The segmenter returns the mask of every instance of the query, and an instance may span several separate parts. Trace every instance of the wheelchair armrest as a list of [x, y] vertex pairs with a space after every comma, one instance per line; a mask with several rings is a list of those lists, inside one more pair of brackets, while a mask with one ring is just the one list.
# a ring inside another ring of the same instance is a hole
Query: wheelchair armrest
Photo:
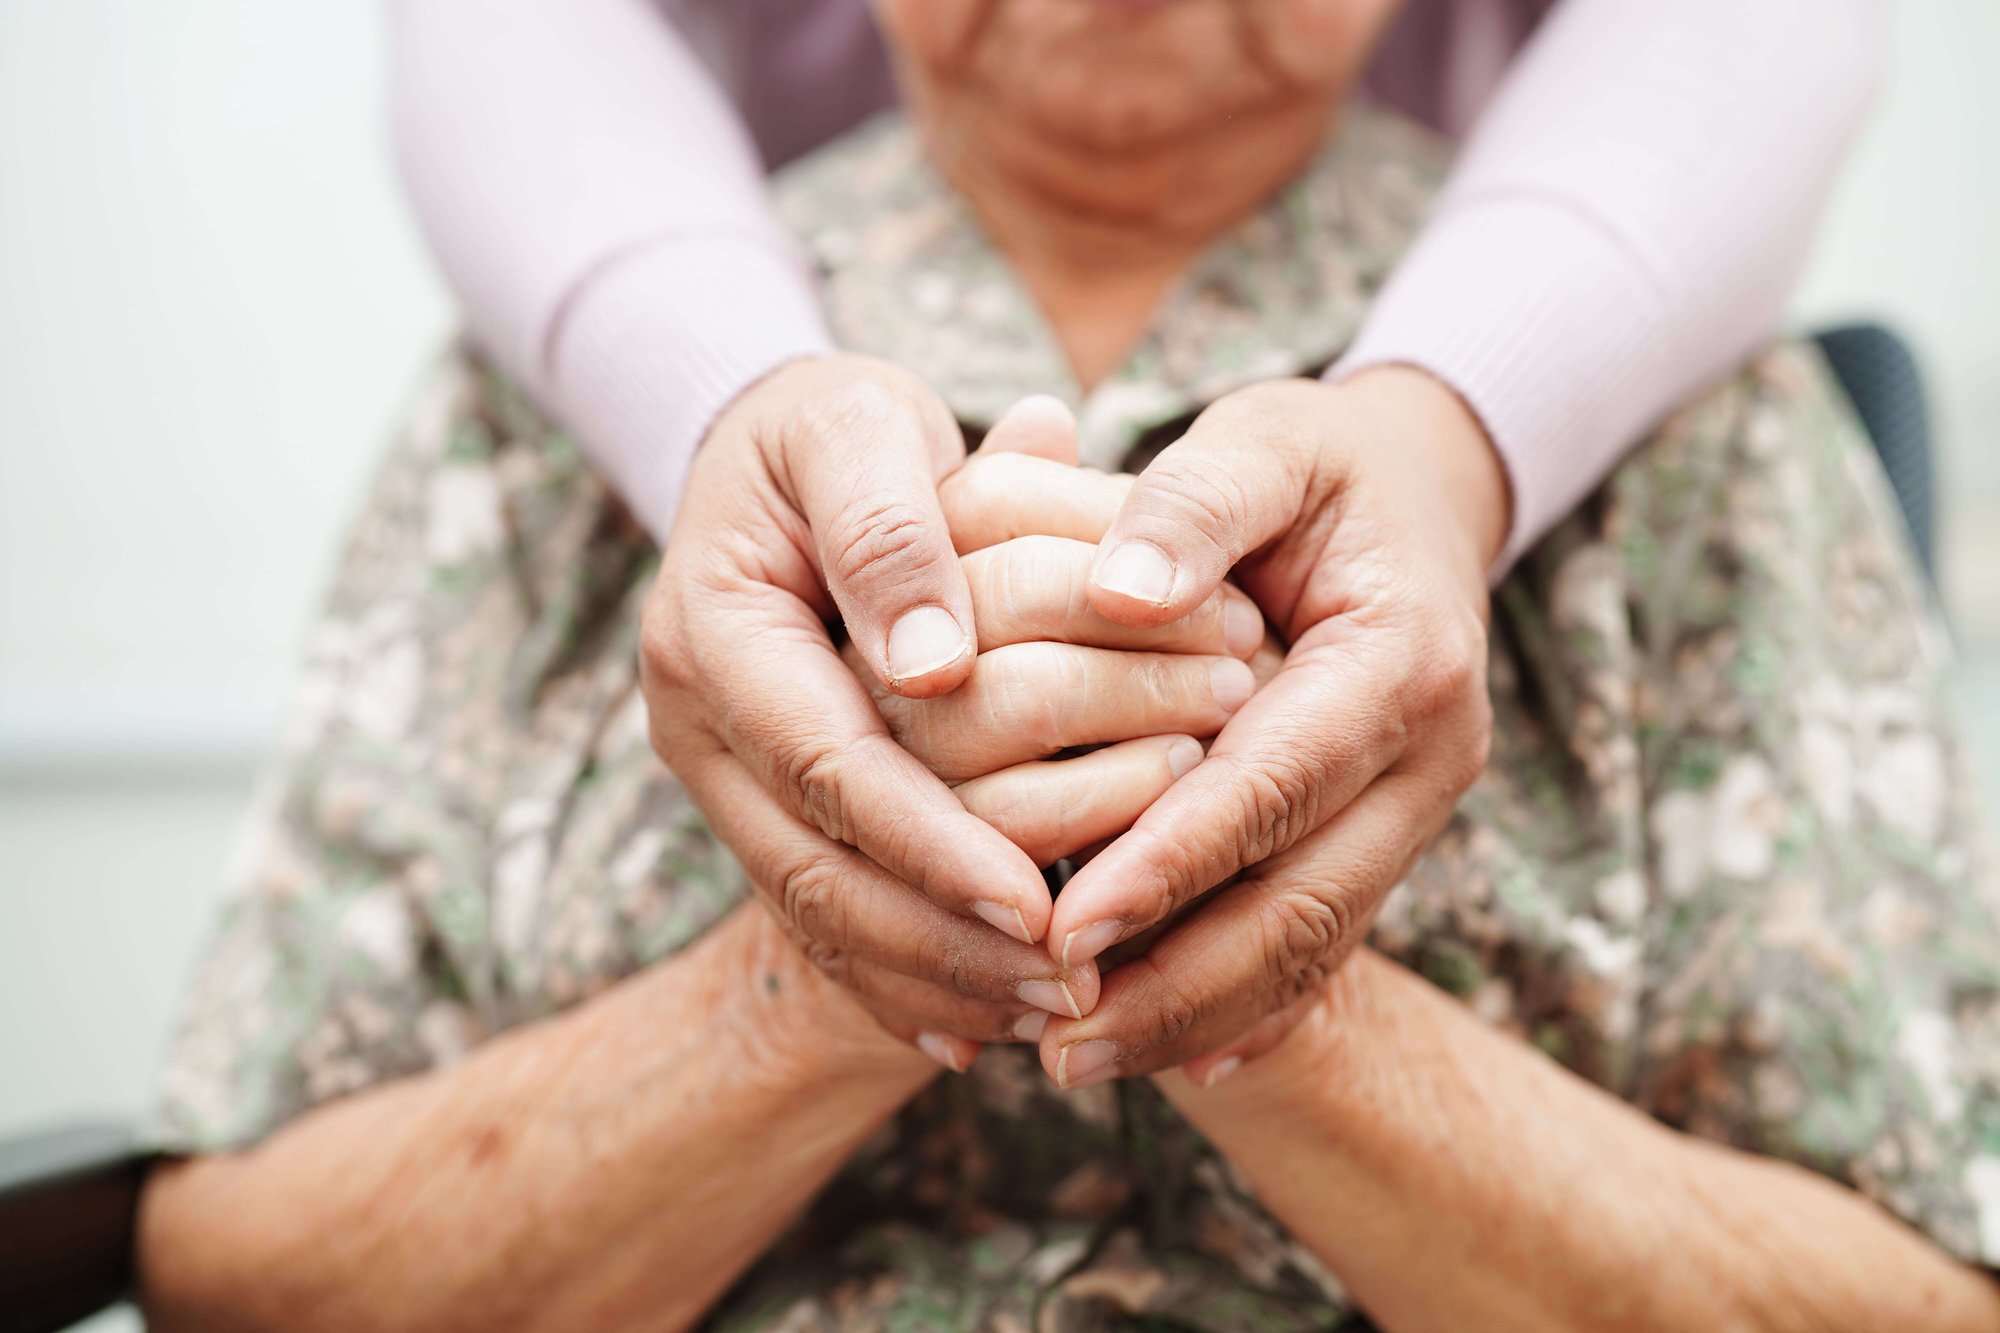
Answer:
[[0, 1333], [41, 1333], [64, 1328], [132, 1294], [135, 1232], [139, 1195], [154, 1157], [138, 1150], [129, 1128], [99, 1123], [78, 1125], [0, 1141]]

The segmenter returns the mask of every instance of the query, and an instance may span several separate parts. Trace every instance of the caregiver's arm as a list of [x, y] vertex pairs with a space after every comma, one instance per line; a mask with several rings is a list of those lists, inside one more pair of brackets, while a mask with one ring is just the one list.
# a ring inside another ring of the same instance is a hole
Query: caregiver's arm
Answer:
[[1364, 949], [1335, 977], [1290, 1039], [1225, 1081], [1203, 1090], [1176, 1073], [1159, 1077], [1168, 1096], [1249, 1179], [1263, 1202], [1349, 1286], [1369, 1314], [1393, 1333], [1456, 1329], [1674, 1329], [1716, 1327], [1786, 1330], [2000, 1330], [2000, 1290], [1987, 1275], [1961, 1265], [1863, 1197], [1800, 1169], [1677, 1134], [1575, 1077], [1524, 1044], [1494, 1030], [1423, 980]]
[[[1034, 864], [961, 808], [935, 778], [888, 740], [880, 718], [840, 661], [824, 626], [837, 613], [874, 677], [907, 696], [945, 693], [967, 678], [975, 643], [970, 597], [939, 508], [936, 483], [963, 460], [964, 440], [945, 405], [909, 375], [856, 357], [799, 355], [826, 347], [807, 283], [764, 208], [756, 159], [732, 110], [660, 14], [642, 0], [399, 0], [392, 8], [398, 146], [417, 209], [484, 342], [556, 411], [656, 536], [667, 534], [698, 438], [714, 484], [688, 502], [646, 616], [647, 701], [657, 740], [700, 792], [702, 760], [720, 751], [758, 775], [758, 806], [805, 816], [826, 836], [772, 882], [812, 873], [848, 843], [951, 909], [1037, 941], [1048, 917], [1048, 892]], [[798, 20], [823, 36], [829, 21], [819, 6], [798, 6]], [[700, 759], [670, 754], [694, 742]]]
[[[716, 412], [748, 385], [790, 357], [829, 350], [808, 275], [764, 201], [760, 157], [735, 109], [656, 5], [640, 0], [391, 0], [392, 108], [398, 160], [418, 220], [480, 343], [575, 431], [592, 458], [657, 538], [670, 525], [689, 460]], [[870, 70], [848, 71], [836, 64], [817, 73], [851, 100], [850, 116], [890, 93], [868, 87]], [[868, 38], [866, 12], [816, 15], [817, 39], [838, 54], [842, 24]], [[783, 50], [782, 33], [765, 32], [762, 51]]]
[[318, 1109], [255, 1149], [163, 1167], [146, 1191], [138, 1251], [149, 1323], [154, 1329], [286, 1330], [687, 1327], [770, 1242], [876, 1125], [939, 1071], [937, 1065], [882, 1034], [856, 1004], [799, 956], [761, 908], [742, 908], [693, 948], [578, 1009], [495, 1041], [455, 1068], [385, 1086]]
[[1335, 378], [1378, 364], [1415, 364], [1451, 386], [1478, 414], [1507, 465], [1514, 495], [1504, 568], [1599, 482], [1648, 425], [1737, 363], [1777, 326], [1832, 181], [1878, 80], [1886, 44], [1881, 0], [1685, 0], [1672, 4], [1563, 0], [1544, 21], [1479, 119], [1431, 222], [1388, 284]]

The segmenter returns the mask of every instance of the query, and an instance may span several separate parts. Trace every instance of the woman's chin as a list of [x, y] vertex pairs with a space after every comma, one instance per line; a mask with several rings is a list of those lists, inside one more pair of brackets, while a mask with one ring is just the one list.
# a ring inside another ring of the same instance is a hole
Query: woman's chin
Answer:
[[1007, 100], [1045, 135], [1105, 153], [1148, 152], [1170, 148], [1176, 141], [1209, 131], [1221, 120], [1253, 111], [1271, 100], [1271, 89], [1249, 81], [1218, 80], [1147, 59], [1140, 53], [1079, 53], [1069, 60], [1053, 60], [1038, 79], [1016, 83]]

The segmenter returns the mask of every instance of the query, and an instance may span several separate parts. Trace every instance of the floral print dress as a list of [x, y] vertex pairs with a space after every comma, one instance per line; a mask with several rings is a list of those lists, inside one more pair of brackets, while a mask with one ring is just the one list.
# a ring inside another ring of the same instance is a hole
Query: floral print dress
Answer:
[[[1373, 945], [1589, 1080], [1686, 1131], [1799, 1163], [1858, 1189], [1967, 1260], [2000, 1262], [2000, 912], [1946, 690], [1947, 643], [1874, 456], [1815, 352], [1782, 344], [1664, 424], [1495, 590], [1491, 672], [1496, 734], [1490, 767], [1377, 921]], [[456, 1060], [479, 1041], [568, 1007], [689, 944], [744, 896], [742, 874], [649, 748], [635, 660], [639, 608], [658, 554], [565, 437], [493, 371], [454, 353], [419, 399], [366, 500], [311, 640], [289, 726], [251, 819], [227, 912], [195, 979], [162, 1086], [156, 1143], [172, 1153], [219, 1152], [258, 1141], [313, 1105]], [[991, 1048], [965, 1078], [941, 1078], [907, 1107], [711, 1315], [717, 1329], [1244, 1330], [1367, 1327], [1337, 1280], [1265, 1213], [1223, 1160], [1142, 1080], [1057, 1095], [1023, 1048]], [[1335, 358], [1417, 225], [1446, 165], [1440, 145], [1408, 124], [1356, 108], [1301, 178], [1223, 241], [1182, 281], [1123, 370], [1083, 398], [1032, 303], [901, 120], [878, 121], [790, 168], [775, 184], [780, 210], [820, 272], [832, 327], [844, 345], [905, 364], [938, 389], [974, 436], [1021, 394], [1064, 393], [1079, 407], [1089, 463], [1136, 467], [1218, 395], [1261, 378], [1312, 371]]]

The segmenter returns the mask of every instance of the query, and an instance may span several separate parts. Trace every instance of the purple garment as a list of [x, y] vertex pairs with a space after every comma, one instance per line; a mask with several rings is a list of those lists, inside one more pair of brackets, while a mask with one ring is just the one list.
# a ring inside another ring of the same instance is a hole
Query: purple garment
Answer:
[[[1515, 517], [1501, 569], [1570, 509], [1660, 415], [1735, 364], [1776, 325], [1840, 160], [1874, 88], [1883, 42], [1880, 0], [1558, 0], [1409, 0], [1369, 71], [1369, 94], [1466, 142], [1436, 215], [1383, 294], [1334, 378], [1389, 362], [1422, 367], [1453, 387], [1480, 417], [1510, 473]], [[398, 155], [417, 214], [477, 338], [567, 423], [642, 520], [664, 540], [695, 448], [715, 415], [742, 389], [787, 359], [830, 347], [807, 275], [764, 204], [760, 175], [895, 101], [888, 63], [863, 0], [391, 0]]]

